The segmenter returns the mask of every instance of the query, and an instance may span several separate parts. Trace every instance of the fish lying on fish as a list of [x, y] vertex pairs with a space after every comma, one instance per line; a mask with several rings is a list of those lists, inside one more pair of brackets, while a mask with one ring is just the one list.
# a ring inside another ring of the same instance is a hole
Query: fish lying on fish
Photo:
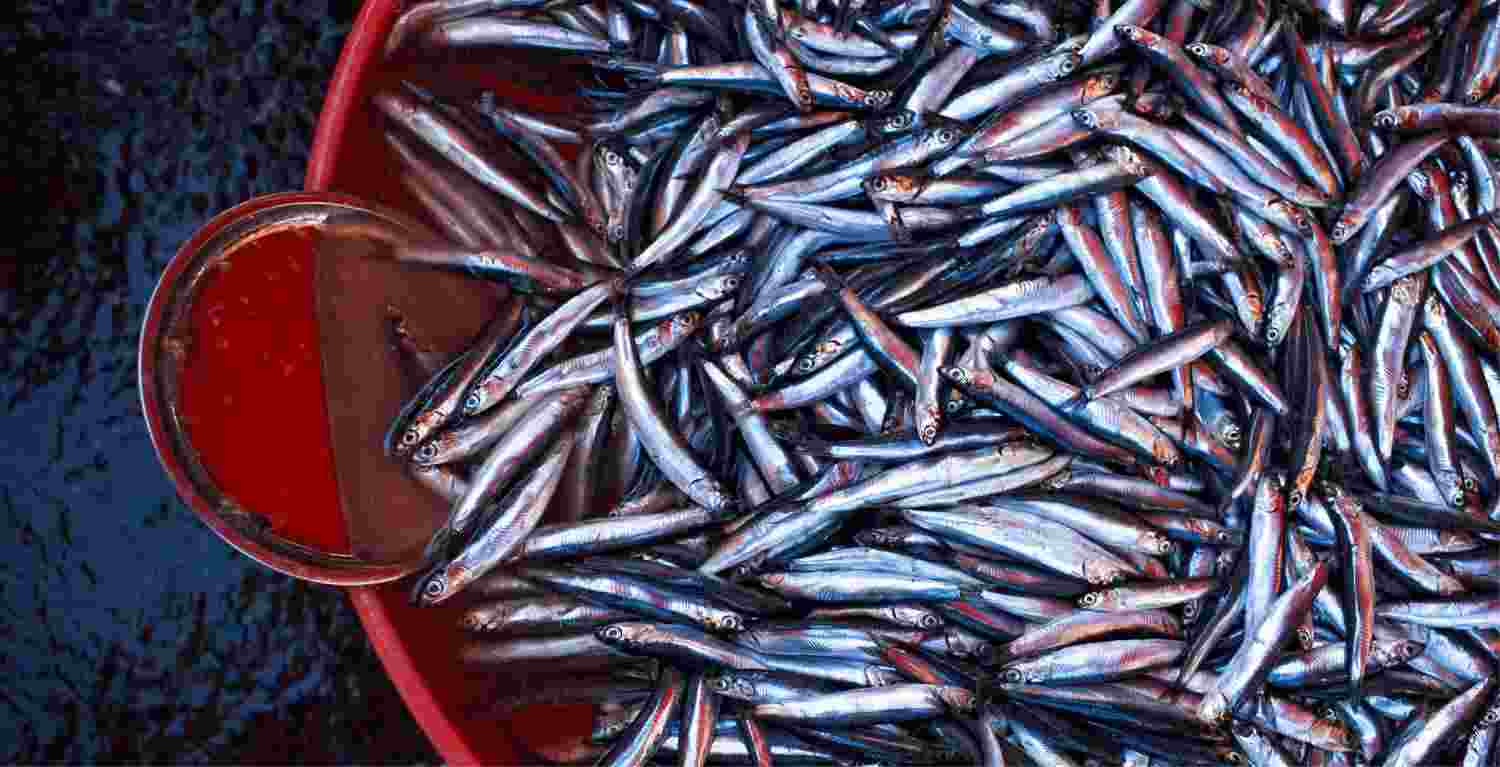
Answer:
[[402, 13], [386, 48], [443, 63], [472, 49], [539, 48], [592, 71], [578, 115], [536, 113], [488, 92], [467, 103], [408, 82], [373, 97], [406, 185], [446, 241], [398, 246], [397, 259], [509, 285], [509, 298], [466, 354], [437, 369], [394, 419], [384, 449], [451, 504], [410, 592], [418, 604], [461, 604], [462, 663], [557, 681], [546, 699], [599, 706], [584, 753], [599, 764], [816, 763], [1381, 765], [1500, 765], [1500, 142], [1500, 13], [1484, 0], [835, 0], [604, 0], [422, 0]]

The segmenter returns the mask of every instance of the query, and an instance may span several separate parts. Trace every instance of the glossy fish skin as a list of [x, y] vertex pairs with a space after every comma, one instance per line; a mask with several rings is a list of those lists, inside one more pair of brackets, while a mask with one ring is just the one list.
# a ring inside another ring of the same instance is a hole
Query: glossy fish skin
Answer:
[[613, 289], [609, 283], [598, 283], [578, 293], [522, 334], [475, 385], [466, 396], [463, 408], [464, 415], [470, 417], [489, 409], [509, 395], [542, 358], [564, 342], [571, 333], [599, 306], [608, 299]]
[[[524, 577], [557, 592], [576, 595], [604, 605], [617, 607], [659, 620], [696, 624], [713, 631], [737, 631], [744, 628], [745, 620], [739, 613], [719, 606], [700, 596], [662, 588], [641, 579], [621, 575], [593, 573], [527, 566]], [[662, 627], [668, 624], [646, 624]]]
[[1407, 723], [1390, 747], [1385, 758], [1381, 763], [1382, 767], [1402, 767], [1423, 763], [1429, 755], [1437, 752], [1450, 734], [1455, 733], [1478, 716], [1494, 688], [1494, 679], [1472, 685], [1427, 717], [1415, 717]]
[[708, 510], [693, 506], [665, 511], [580, 520], [538, 527], [524, 542], [515, 558], [535, 561], [597, 554], [619, 549], [630, 548], [675, 537], [707, 526], [717, 520], [717, 516]]
[[1434, 295], [1429, 295], [1423, 306], [1423, 324], [1437, 346], [1452, 385], [1455, 401], [1477, 443], [1478, 450], [1492, 477], [1500, 476], [1500, 425], [1497, 425], [1496, 407], [1487, 386], [1477, 352], [1462, 340], [1446, 307]]
[[[1062, 49], [1037, 56], [1000, 76], [961, 93], [950, 99], [940, 112], [945, 117], [968, 120], [986, 113], [1004, 114], [1010, 106], [1014, 105], [1074, 73], [1079, 66], [1081, 60], [1076, 50]], [[968, 149], [960, 148], [960, 153], [967, 154], [983, 150], [979, 145]]]
[[493, 635], [539, 633], [561, 633], [629, 619], [630, 613], [621, 610], [599, 607], [567, 598], [547, 597], [509, 601], [481, 603], [467, 609], [458, 623], [463, 630], [474, 633]]
[[1377, 612], [1380, 617], [1437, 628], [1495, 628], [1500, 625], [1500, 601], [1492, 598], [1473, 598], [1465, 600], [1389, 602], [1378, 607]]
[[1079, 599], [1078, 604], [1083, 609], [1105, 611], [1130, 611], [1160, 609], [1174, 606], [1204, 597], [1218, 588], [1220, 581], [1211, 577], [1197, 578], [1181, 578], [1161, 583], [1152, 583], [1128, 586], [1118, 586], [1100, 591], [1090, 592]]
[[[448, 517], [433, 535], [426, 546], [426, 556], [437, 558], [454, 554], [448, 549], [455, 543], [463, 540], [473, 524], [494, 500], [538, 453], [550, 449], [544, 437], [556, 429], [566, 429], [587, 402], [587, 388], [579, 387], [558, 393], [556, 397], [545, 400], [526, 414], [531, 418], [523, 419], [496, 441], [480, 464], [470, 475], [468, 492], [451, 506]], [[566, 438], [571, 446], [572, 434]], [[552, 490], [545, 493], [550, 498]]]
[[[1004, 555], [1016, 557], [1047, 569], [1097, 584], [1111, 583], [1137, 571], [1134, 566], [1065, 526], [1023, 512], [1005, 511], [974, 506], [960, 507], [953, 511], [902, 510], [903, 518], [920, 528]], [[1049, 553], [1045, 540], [1049, 538], [1057, 543], [1066, 542], [1059, 553]]]
[[668, 423], [646, 385], [630, 328], [629, 314], [624, 301], [616, 298], [614, 329], [614, 346], [616, 357], [616, 383], [622, 409], [641, 436], [643, 446], [663, 472], [681, 490], [702, 507], [716, 513], [723, 513], [733, 507], [733, 501], [714, 477], [701, 467], [681, 434]]
[[639, 622], [624, 622], [610, 624], [596, 629], [595, 633], [599, 640], [626, 653], [659, 657], [700, 670], [721, 667], [742, 671], [765, 671], [769, 668], [757, 654], [687, 626]]
[[1435, 234], [1428, 239], [1391, 254], [1374, 264], [1364, 276], [1360, 284], [1362, 291], [1368, 292], [1387, 286], [1399, 278], [1422, 271], [1438, 263], [1490, 226], [1497, 212], [1492, 211], [1453, 225]]
[[[485, 528], [476, 530], [469, 541], [449, 560], [440, 562], [414, 589], [413, 598], [426, 605], [437, 604], [451, 597], [469, 584], [505, 561], [523, 544], [524, 540], [538, 524], [560, 482], [566, 461], [572, 451], [573, 435], [565, 434], [549, 447], [533, 471], [510, 489], [497, 503], [493, 515], [484, 521]], [[433, 549], [432, 554], [441, 556], [440, 549]]]
[[1241, 115], [1256, 134], [1288, 155], [1298, 170], [1319, 192], [1331, 198], [1337, 198], [1340, 192], [1335, 172], [1311, 138], [1293, 117], [1284, 112], [1274, 103], [1263, 99], [1237, 83], [1225, 83], [1223, 89], [1227, 101]]
[[1346, 197], [1344, 207], [1329, 233], [1331, 238], [1336, 245], [1345, 243], [1367, 223], [1381, 204], [1403, 183], [1410, 172], [1451, 139], [1451, 135], [1443, 132], [1431, 132], [1396, 145], [1392, 150], [1381, 156], [1377, 163], [1360, 176], [1355, 186]]
[[1085, 400], [1112, 394], [1154, 376], [1189, 364], [1206, 354], [1229, 337], [1233, 329], [1228, 319], [1215, 322], [1198, 323], [1161, 337], [1148, 344], [1141, 345], [1083, 388], [1080, 394]]
[[1288, 504], [1285, 492], [1285, 477], [1279, 472], [1273, 471], [1263, 475], [1252, 498], [1249, 520], [1248, 548], [1244, 555], [1255, 565], [1250, 569], [1246, 592], [1245, 615], [1246, 624], [1253, 627], [1261, 625], [1272, 603], [1281, 591]]
[[1126, 639], [1081, 644], [1059, 649], [1027, 660], [1013, 661], [1000, 669], [1001, 678], [1006, 683], [1051, 684], [1083, 684], [1131, 677], [1146, 669], [1170, 665], [1183, 651], [1183, 642], [1171, 639]]
[[862, 689], [787, 702], [758, 704], [753, 709], [755, 717], [773, 721], [828, 725], [846, 727], [934, 718], [950, 711], [957, 713], [970, 712], [976, 705], [972, 694], [960, 688], [934, 685], [899, 684], [876, 688]]
[[893, 321], [904, 326], [922, 328], [984, 324], [1040, 313], [1085, 303], [1094, 296], [1094, 290], [1082, 275], [1071, 274], [1058, 278], [1043, 277], [1020, 280], [924, 309], [912, 310], [896, 315]]
[[[1012, 383], [993, 371], [951, 367], [942, 368], [943, 375], [963, 391], [995, 407], [1033, 431], [1043, 434], [1062, 445], [1092, 455], [1127, 464], [1134, 463], [1132, 453], [1096, 436], [1056, 413], [1046, 401], [1024, 388]], [[1061, 401], [1073, 393], [1069, 393], [1057, 398]]]
[[758, 579], [761, 585], [793, 599], [826, 603], [869, 602], [883, 603], [934, 602], [948, 601], [959, 598], [960, 591], [957, 586], [942, 580], [919, 580], [909, 576], [887, 575], [875, 573], [794, 573], [781, 572], [761, 574]]
[[[1142, 459], [1169, 469], [1175, 466], [1181, 458], [1180, 451], [1170, 438], [1147, 417], [1143, 417], [1112, 399], [1104, 398], [1089, 401], [1080, 408], [1065, 415], [1094, 433], [1133, 451]], [[1013, 358], [1005, 363], [1005, 371], [1027, 390], [1054, 408], [1062, 408], [1066, 402], [1077, 396], [1078, 388], [1033, 369]]]
[[1245, 699], [1260, 689], [1275, 657], [1293, 634], [1293, 628], [1310, 608], [1313, 598], [1327, 580], [1329, 568], [1326, 563], [1320, 563], [1278, 597], [1258, 626], [1247, 635], [1229, 665], [1228, 670], [1204, 696], [1197, 710], [1199, 718], [1206, 722], [1222, 722], [1234, 712]]
[[598, 765], [610, 767], [632, 767], [649, 763], [663, 740], [669, 723], [673, 721], [682, 703], [686, 691], [687, 677], [672, 667], [661, 669], [655, 691], [640, 715], [613, 744], [610, 750], [599, 759]]
[[553, 221], [566, 221], [569, 217], [552, 206], [541, 196], [485, 157], [473, 136], [447, 114], [425, 103], [416, 92], [408, 88], [405, 93], [387, 89], [371, 99], [380, 112], [418, 137], [429, 146], [456, 165], [474, 180], [507, 199]]
[[993, 507], [1023, 511], [1062, 523], [1084, 534], [1093, 540], [1117, 551], [1132, 551], [1152, 555], [1165, 555], [1174, 550], [1171, 542], [1163, 535], [1132, 517], [1129, 513], [1106, 504], [1050, 494], [1012, 498], [996, 497], [989, 502]]

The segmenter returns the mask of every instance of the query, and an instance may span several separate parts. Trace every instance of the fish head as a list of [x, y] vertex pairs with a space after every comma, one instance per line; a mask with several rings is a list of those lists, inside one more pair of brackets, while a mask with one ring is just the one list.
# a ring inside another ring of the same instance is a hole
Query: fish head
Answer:
[[946, 379], [958, 386], [967, 386], [973, 384], [973, 376], [969, 369], [955, 366], [944, 366], [939, 368], [939, 374]]
[[736, 505], [735, 500], [726, 493], [722, 485], [715, 479], [711, 477], [702, 477], [692, 482], [690, 496], [698, 501], [700, 506], [717, 515], [725, 515], [733, 512]]
[[899, 546], [902, 536], [897, 532], [881, 528], [873, 528], [858, 532], [855, 536], [856, 543], [867, 547], [887, 549]]
[[910, 202], [916, 198], [925, 185], [923, 181], [917, 174], [904, 172], [892, 172], [879, 174], [862, 182], [866, 194], [872, 198], [892, 202]]
[[744, 619], [738, 614], [726, 612], [706, 618], [706, 625], [710, 630], [725, 633], [739, 633], [746, 628]]
[[1290, 303], [1283, 301], [1278, 301], [1272, 305], [1266, 317], [1264, 335], [1268, 345], [1275, 346], [1279, 344], [1289, 330], [1289, 326], [1293, 318], [1293, 314]]
[[743, 281], [743, 276], [735, 272], [718, 276], [704, 283], [699, 289], [698, 293], [711, 301], [721, 300], [736, 294]]
[[944, 151], [956, 147], [958, 143], [973, 133], [973, 126], [963, 121], [944, 117], [932, 116], [928, 121], [932, 124], [924, 130], [923, 141], [939, 151]]
[[1182, 620], [1192, 623], [1196, 621], [1201, 611], [1201, 605], [1200, 600], [1195, 599], [1182, 604]]
[[1086, 103], [1103, 98], [1113, 93], [1119, 88], [1121, 81], [1120, 73], [1113, 71], [1109, 71], [1090, 76], [1081, 82], [1081, 102]]
[[747, 701], [756, 701], [759, 697], [756, 684], [758, 675], [730, 670], [725, 670], [708, 677], [708, 684], [716, 693], [735, 699]]
[[893, 91], [882, 89], [872, 89], [864, 93], [860, 100], [862, 105], [867, 108], [876, 109], [884, 108], [890, 105], [894, 97]]
[[1065, 468], [1043, 481], [1042, 486], [1047, 489], [1055, 491], [1060, 491], [1067, 487], [1071, 482], [1073, 477], [1073, 471], [1069, 468]]
[[1141, 536], [1141, 545], [1154, 555], [1166, 555], [1172, 552], [1174, 545], [1166, 536], [1156, 532], [1149, 532]]
[[1114, 28], [1116, 36], [1131, 44], [1145, 47], [1154, 46], [1158, 40], [1157, 36], [1142, 27], [1126, 24], [1117, 24]]
[[1153, 169], [1140, 154], [1133, 149], [1123, 145], [1113, 145], [1105, 151], [1110, 160], [1121, 166], [1129, 173], [1136, 176], [1146, 176], [1151, 174]]
[[473, 576], [463, 567], [455, 562], [443, 565], [439, 565], [418, 581], [413, 593], [413, 601], [424, 606], [436, 605], [451, 597], [473, 580]]
[[677, 314], [664, 324], [667, 337], [684, 337], [695, 331], [703, 323], [703, 316], [700, 312], [689, 310]]
[[935, 443], [941, 426], [943, 414], [942, 408], [935, 404], [929, 404], [918, 413], [917, 424], [917, 431], [920, 441], [929, 446]]
[[1070, 111], [1070, 116], [1082, 127], [1087, 130], [1092, 131], [1100, 130], [1104, 125], [1104, 120], [1101, 111], [1088, 107], [1079, 107]]
[[1500, 724], [1500, 702], [1489, 708], [1479, 720], [1479, 728], [1485, 728]]
[[1354, 218], [1349, 214], [1345, 213], [1338, 218], [1335, 222], [1329, 233], [1331, 241], [1336, 244], [1343, 244], [1354, 235]]
[[1153, 440], [1151, 446], [1154, 460], [1162, 466], [1169, 468], [1174, 466], [1179, 462], [1180, 452], [1177, 447], [1170, 439], [1163, 436]]
[[1439, 491], [1447, 502], [1454, 507], [1462, 509], [1468, 507], [1469, 495], [1465, 489], [1463, 480], [1456, 471], [1443, 471], [1431, 472]]
[[[1081, 596], [1078, 601], [1079, 608], [1088, 609], [1102, 609], [1108, 607], [1113, 601], [1112, 594], [1108, 591], [1091, 591]], [[1090, 582], [1094, 582], [1091, 577]]]
[[948, 395], [943, 407], [945, 412], [950, 415], [956, 415], [962, 413], [968, 409], [970, 405], [970, 401], [960, 392], [956, 390], [951, 390]]
[[1371, 119], [1371, 123], [1375, 128], [1383, 130], [1393, 130], [1413, 127], [1416, 122], [1416, 115], [1414, 110], [1398, 107], [1379, 111]]
[[943, 686], [935, 693], [952, 712], [966, 714], [971, 713], [977, 708], [977, 700], [974, 693], [966, 689], [954, 686]]
[[655, 628], [652, 624], [641, 622], [632, 622], [628, 623], [618, 623], [602, 626], [595, 631], [595, 635], [599, 640], [607, 645], [628, 650], [642, 646]]
[[943, 621], [939, 616], [929, 610], [910, 606], [894, 606], [891, 610], [898, 623], [929, 631], [941, 628]]
[[1230, 63], [1229, 51], [1221, 47], [1201, 42], [1193, 42], [1184, 47], [1186, 53], [1196, 59], [1217, 67], [1227, 67]]
[[918, 125], [919, 116], [915, 111], [904, 109], [897, 109], [887, 112], [883, 112], [865, 120], [863, 126], [866, 132], [873, 135], [898, 135], [906, 133], [912, 130]]
[[452, 434], [440, 433], [422, 444], [413, 454], [412, 458], [414, 462], [420, 465], [430, 465], [439, 455], [441, 449], [448, 446], [453, 440]]
[[493, 631], [498, 627], [500, 618], [503, 614], [503, 609], [498, 604], [487, 608], [470, 610], [459, 620], [459, 625], [462, 630], [469, 633], [483, 633]]
[[1074, 50], [1069, 50], [1058, 54], [1047, 74], [1051, 80], [1058, 80], [1070, 76], [1083, 63], [1083, 59], [1079, 52]]
[[[1197, 714], [1200, 720], [1210, 725], [1217, 726], [1229, 720], [1229, 704], [1227, 698], [1220, 692], [1212, 690], [1203, 697], [1198, 708]], [[1249, 727], [1242, 723], [1241, 726]]]
[[[1270, 212], [1295, 226], [1300, 234], [1309, 235], [1313, 232], [1313, 221], [1304, 208], [1283, 198], [1279, 197], [1265, 205]], [[1287, 252], [1283, 263], [1290, 264], [1292, 256]], [[1282, 242], [1282, 249], [1287, 248]], [[1278, 252], [1279, 256], [1284, 254]]]

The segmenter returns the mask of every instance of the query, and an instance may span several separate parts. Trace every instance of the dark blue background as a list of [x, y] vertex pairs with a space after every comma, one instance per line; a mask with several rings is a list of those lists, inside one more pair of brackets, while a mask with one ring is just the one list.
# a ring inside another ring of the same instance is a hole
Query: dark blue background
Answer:
[[0, 638], [0, 762], [288, 762], [433, 763], [437, 758], [396, 696], [341, 592], [296, 582], [261, 568], [225, 546], [180, 503], [154, 458], [137, 403], [135, 352], [145, 305], [158, 274], [180, 243], [212, 214], [257, 194], [299, 188], [326, 83], [357, 7], [354, 0], [23, 0], [12, 10], [0, 10], [0, 181], [9, 221], [0, 248]]

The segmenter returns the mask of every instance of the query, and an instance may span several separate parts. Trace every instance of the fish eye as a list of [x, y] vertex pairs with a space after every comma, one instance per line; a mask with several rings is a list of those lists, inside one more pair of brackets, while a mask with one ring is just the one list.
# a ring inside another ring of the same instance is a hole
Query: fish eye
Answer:
[[939, 142], [945, 144], [950, 143], [955, 140], [956, 136], [955, 131], [949, 128], [944, 128], [939, 131], [937, 135]]
[[889, 186], [889, 181], [887, 177], [879, 176], [874, 179], [871, 186], [877, 191], [885, 191]]
[[608, 641], [618, 641], [624, 638], [625, 633], [623, 628], [617, 625], [613, 625], [605, 628], [602, 633], [602, 637]]
[[401, 445], [409, 446], [417, 442], [420, 436], [419, 432], [413, 427], [404, 431], [401, 437]]
[[1080, 605], [1084, 607], [1092, 607], [1098, 605], [1101, 596], [1096, 592], [1091, 592], [1082, 596], [1080, 600]]
[[802, 357], [798, 362], [796, 367], [801, 372], [810, 372], [813, 368], [815, 363], [810, 357]]
[[446, 590], [445, 579], [440, 572], [428, 580], [423, 589], [424, 596], [430, 599], [435, 599], [443, 595]]
[[710, 679], [710, 686], [717, 690], [726, 690], [729, 686], [729, 682], [724, 676], [715, 676]]
[[1003, 671], [1002, 675], [1005, 682], [1010, 683], [1020, 683], [1024, 681], [1024, 673], [1018, 669], [1012, 668], [1008, 668]]
[[1462, 480], [1463, 489], [1469, 492], [1475, 492], [1478, 490], [1478, 486], [1477, 482], [1473, 476], [1465, 476]]
[[424, 462], [430, 461], [436, 457], [437, 451], [435, 444], [428, 442], [420, 447], [416, 452], [415, 456], [417, 460]]
[[941, 620], [936, 616], [927, 612], [921, 616], [918, 623], [921, 628], [928, 629], [933, 629], [938, 628], [941, 624]]

